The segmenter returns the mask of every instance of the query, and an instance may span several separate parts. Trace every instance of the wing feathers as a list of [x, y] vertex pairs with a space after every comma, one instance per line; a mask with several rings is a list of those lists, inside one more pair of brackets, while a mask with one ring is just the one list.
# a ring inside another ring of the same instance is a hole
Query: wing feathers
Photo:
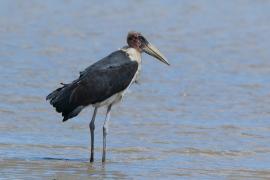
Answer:
[[56, 108], [56, 111], [61, 113], [64, 118], [63, 121], [67, 120], [78, 115], [83, 108], [88, 105], [97, 103], [105, 100], [116, 93], [122, 91], [129, 86], [138, 68], [138, 63], [135, 61], [130, 61], [126, 53], [120, 50], [119, 50], [106, 57], [85, 69], [84, 71], [80, 72], [80, 75], [78, 79], [69, 84], [65, 84], [48, 95], [46, 99]]

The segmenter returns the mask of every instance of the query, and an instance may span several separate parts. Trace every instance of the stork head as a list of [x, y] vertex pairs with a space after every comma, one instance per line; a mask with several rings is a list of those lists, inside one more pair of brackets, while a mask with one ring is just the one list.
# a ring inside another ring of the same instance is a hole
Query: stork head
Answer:
[[138, 32], [132, 31], [133, 32], [129, 32], [127, 38], [127, 44], [130, 45], [128, 46], [136, 49], [140, 52], [144, 52], [154, 57], [164, 63], [168, 65], [170, 65], [169, 64], [164, 55], [154, 46], [148, 41], [146, 39], [142, 34]]

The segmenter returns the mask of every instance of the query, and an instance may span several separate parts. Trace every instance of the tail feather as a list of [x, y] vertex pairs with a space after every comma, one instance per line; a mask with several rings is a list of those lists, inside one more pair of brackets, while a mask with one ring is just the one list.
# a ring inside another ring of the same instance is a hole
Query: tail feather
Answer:
[[63, 119], [63, 121], [65, 121], [78, 115], [84, 107], [85, 106], [83, 106], [70, 102], [70, 97], [75, 87], [73, 83], [71, 84], [61, 84], [64, 86], [55, 90], [46, 97], [46, 100], [50, 100], [50, 104], [55, 108], [57, 112], [62, 113]]
[[59, 88], [55, 90], [46, 97], [46, 100], [50, 100], [55, 98], [59, 93], [59, 90], [60, 92], [63, 87], [62, 87], [60, 88]]
[[64, 116], [63, 121], [63, 122], [68, 120], [69, 119], [70, 119], [78, 115], [84, 107], [85, 106], [78, 106], [78, 107], [73, 110], [73, 111], [68, 114]]

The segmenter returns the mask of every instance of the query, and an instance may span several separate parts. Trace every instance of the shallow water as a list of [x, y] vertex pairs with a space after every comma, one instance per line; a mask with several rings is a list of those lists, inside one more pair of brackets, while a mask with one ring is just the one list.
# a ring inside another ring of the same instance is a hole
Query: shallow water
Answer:
[[[15, 179], [89, 179], [89, 177], [115, 179], [249, 179], [270, 179], [270, 67], [269, 56], [270, 38], [270, 2], [265, 0], [193, 1], [186, 0], [178, 1], [112, 1], [101, 4], [97, 1], [68, 0], [56, 1], [15, 1], [2, 0], [0, 4], [0, 116], [0, 178]], [[86, 109], [77, 117], [65, 123], [61, 122], [61, 118], [45, 100], [45, 96], [62, 82], [69, 82], [78, 76], [79, 71], [125, 44], [126, 33], [130, 30], [140, 31], [165, 54], [171, 63], [170, 68], [143, 54], [143, 68], [138, 85], [134, 84], [127, 94], [122, 103], [113, 107], [108, 140], [108, 161], [104, 166], [101, 162], [102, 138], [101, 134], [104, 117], [104, 108], [98, 113], [96, 126], [96, 151], [94, 164], [89, 164], [89, 133], [88, 124], [91, 118], [92, 108]]]

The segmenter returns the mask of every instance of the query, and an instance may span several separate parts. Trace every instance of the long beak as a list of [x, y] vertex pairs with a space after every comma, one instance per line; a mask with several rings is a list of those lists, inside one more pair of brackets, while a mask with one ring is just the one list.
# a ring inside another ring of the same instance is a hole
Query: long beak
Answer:
[[152, 43], [147, 42], [145, 45], [145, 47], [143, 49], [144, 52], [154, 57], [164, 63], [168, 65], [170, 65], [168, 61], [167, 61], [165, 57], [156, 47], [151, 44]]

